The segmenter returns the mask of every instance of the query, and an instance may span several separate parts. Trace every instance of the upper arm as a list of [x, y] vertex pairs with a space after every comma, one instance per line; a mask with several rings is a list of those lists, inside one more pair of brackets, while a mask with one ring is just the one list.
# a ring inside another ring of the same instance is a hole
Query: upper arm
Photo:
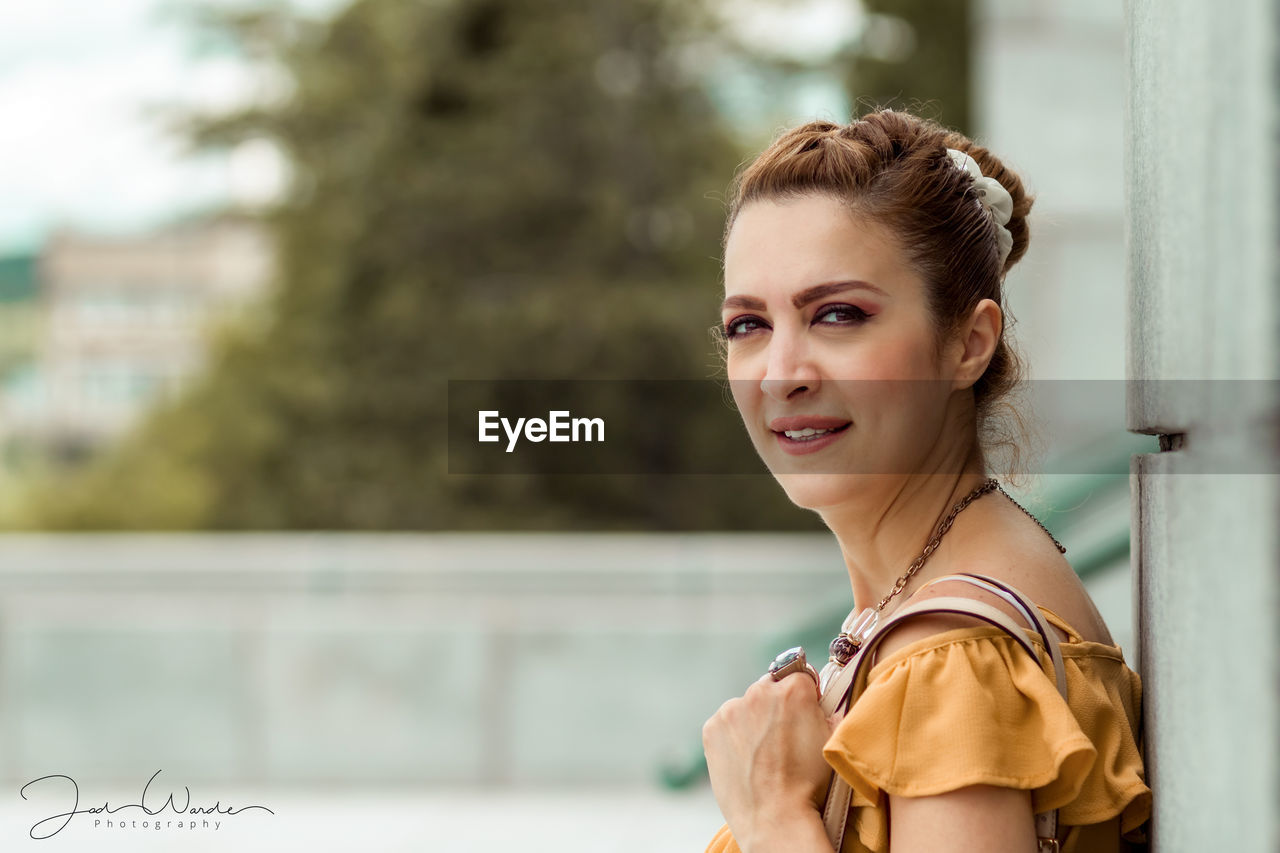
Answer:
[[890, 853], [988, 853], [992, 851], [1031, 851], [1036, 850], [1036, 833], [1029, 790], [982, 785], [973, 785], [942, 794], [920, 797], [889, 796]]
[[[990, 851], [1031, 851], [1035, 849], [1035, 827], [1029, 790], [978, 784], [935, 795], [919, 797], [889, 796], [890, 853], [986, 853]], [[948, 630], [984, 626], [989, 624], [974, 617], [957, 614], [927, 614], [909, 618], [893, 628], [879, 643], [873, 660], [882, 660], [906, 645]], [[963, 590], [955, 583], [944, 583], [925, 589], [913, 598], [913, 602], [941, 596], [960, 595], [987, 603], [1008, 615], [1019, 625], [1027, 624], [1016, 609], [1000, 597], [967, 584]]]

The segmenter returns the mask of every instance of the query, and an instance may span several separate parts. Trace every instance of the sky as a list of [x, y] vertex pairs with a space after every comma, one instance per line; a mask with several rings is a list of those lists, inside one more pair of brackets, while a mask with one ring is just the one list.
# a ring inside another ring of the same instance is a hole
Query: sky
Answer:
[[[0, 0], [0, 255], [33, 251], [58, 227], [108, 234], [136, 231], [234, 199], [250, 203], [267, 200], [282, 183], [287, 170], [268, 144], [250, 142], [227, 154], [192, 154], [165, 125], [165, 113], [184, 106], [217, 111], [232, 108], [260, 90], [262, 80], [234, 57], [201, 52], [179, 15], [193, 0]], [[722, 0], [748, 40], [802, 46], [808, 54], [835, 46], [831, 33], [850, 33], [859, 16], [856, 0]], [[313, 15], [336, 10], [345, 0], [291, 0], [291, 6]], [[242, 5], [253, 0], [217, 0]]]
[[[190, 32], [175, 15], [185, 4], [180, 0], [2, 0], [0, 8], [0, 255], [32, 250], [57, 226], [107, 233], [137, 230], [216, 204], [234, 195], [252, 199], [267, 192], [279, 178], [279, 165], [259, 143], [228, 155], [193, 156], [166, 127], [164, 110], [186, 105], [215, 110], [232, 107], [255, 90], [255, 78], [235, 57], [200, 55]], [[337, 6], [338, 0], [294, 0], [293, 7], [318, 12]]]

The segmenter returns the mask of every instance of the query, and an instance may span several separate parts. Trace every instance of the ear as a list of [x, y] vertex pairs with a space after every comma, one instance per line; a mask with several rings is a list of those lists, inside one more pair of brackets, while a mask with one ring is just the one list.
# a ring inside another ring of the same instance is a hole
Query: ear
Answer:
[[1002, 330], [1003, 318], [1001, 310], [997, 303], [990, 299], [983, 299], [975, 306], [968, 319], [959, 329], [957, 343], [963, 347], [959, 350], [953, 378], [955, 391], [971, 387], [983, 374], [994, 354]]

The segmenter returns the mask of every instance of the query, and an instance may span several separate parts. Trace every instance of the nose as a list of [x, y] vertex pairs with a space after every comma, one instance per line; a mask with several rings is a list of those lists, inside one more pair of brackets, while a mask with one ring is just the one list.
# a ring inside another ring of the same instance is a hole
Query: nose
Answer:
[[801, 395], [816, 392], [819, 386], [819, 372], [803, 334], [796, 334], [783, 330], [775, 329], [770, 337], [766, 371], [761, 381], [761, 392], [781, 402], [785, 402]]

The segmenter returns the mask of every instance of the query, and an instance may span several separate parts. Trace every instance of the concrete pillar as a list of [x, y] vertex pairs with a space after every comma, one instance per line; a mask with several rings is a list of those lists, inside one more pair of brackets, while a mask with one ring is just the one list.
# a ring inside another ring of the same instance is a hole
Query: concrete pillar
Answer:
[[1153, 841], [1160, 853], [1209, 850], [1274, 851], [1280, 848], [1280, 631], [1277, 626], [1280, 499], [1280, 405], [1277, 400], [1280, 312], [1277, 273], [1280, 202], [1277, 178], [1277, 6], [1264, 0], [1206, 3], [1201, 0], [1131, 0], [1127, 4], [1129, 95], [1126, 135], [1129, 292], [1129, 429], [1162, 435], [1163, 452], [1135, 457], [1132, 469], [1140, 671], [1144, 679], [1147, 771], [1155, 797]]

